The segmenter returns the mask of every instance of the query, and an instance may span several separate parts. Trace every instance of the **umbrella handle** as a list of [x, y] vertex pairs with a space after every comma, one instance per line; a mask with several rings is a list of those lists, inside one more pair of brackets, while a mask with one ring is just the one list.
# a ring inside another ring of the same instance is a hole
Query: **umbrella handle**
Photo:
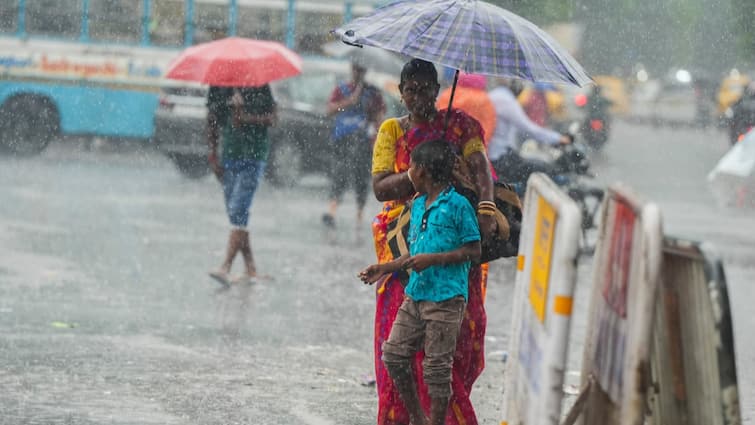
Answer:
[[361, 48], [364, 46], [356, 41], [356, 36], [353, 30], [348, 30], [342, 35], [341, 39], [343, 43], [349, 45]]
[[457, 84], [460, 72], [458, 68], [457, 70], [456, 68], [450, 96], [446, 114], [444, 124], [444, 128], [443, 130], [444, 138], [446, 133], [450, 119], [451, 114], [451, 110]]

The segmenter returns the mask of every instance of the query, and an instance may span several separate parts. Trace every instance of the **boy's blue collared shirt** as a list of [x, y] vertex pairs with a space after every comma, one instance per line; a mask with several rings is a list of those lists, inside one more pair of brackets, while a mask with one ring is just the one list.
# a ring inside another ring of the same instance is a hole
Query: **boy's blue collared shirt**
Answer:
[[[467, 199], [454, 190], [452, 186], [441, 193], [429, 207], [425, 207], [427, 196], [422, 195], [415, 199], [412, 205], [408, 236], [410, 255], [418, 254], [448, 252], [459, 248], [465, 244], [480, 240], [480, 234], [475, 211]], [[461, 295], [468, 298], [468, 275], [471, 263], [467, 262], [432, 266], [420, 272], [412, 271], [404, 293], [416, 301], [428, 301], [439, 302]]]

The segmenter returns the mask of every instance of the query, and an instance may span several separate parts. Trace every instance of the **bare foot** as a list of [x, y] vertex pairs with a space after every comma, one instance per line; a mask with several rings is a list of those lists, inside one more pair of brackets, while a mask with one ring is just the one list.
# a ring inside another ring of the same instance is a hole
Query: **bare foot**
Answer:
[[273, 277], [268, 275], [264, 275], [255, 273], [253, 274], [244, 274], [237, 277], [232, 280], [232, 283], [237, 284], [254, 284], [260, 281], [272, 281]]

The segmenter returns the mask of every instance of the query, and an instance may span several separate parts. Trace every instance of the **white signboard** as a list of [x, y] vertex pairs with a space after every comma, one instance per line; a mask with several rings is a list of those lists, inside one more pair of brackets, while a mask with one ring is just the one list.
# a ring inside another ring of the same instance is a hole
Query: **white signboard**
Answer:
[[599, 232], [599, 238], [594, 259], [592, 292], [582, 370], [583, 387], [591, 380], [594, 384], [590, 391], [590, 397], [582, 418], [584, 424], [611, 424], [638, 425], [642, 423], [651, 343], [651, 334], [662, 253], [662, 236], [660, 212], [654, 204], [641, 203], [625, 188], [615, 187], [607, 191], [603, 206], [603, 218]]
[[558, 424], [561, 412], [562, 388], [567, 353], [581, 225], [581, 214], [575, 202], [543, 174], [535, 174], [530, 179], [525, 197], [524, 212], [519, 252], [514, 305], [511, 356], [506, 368], [503, 424]]

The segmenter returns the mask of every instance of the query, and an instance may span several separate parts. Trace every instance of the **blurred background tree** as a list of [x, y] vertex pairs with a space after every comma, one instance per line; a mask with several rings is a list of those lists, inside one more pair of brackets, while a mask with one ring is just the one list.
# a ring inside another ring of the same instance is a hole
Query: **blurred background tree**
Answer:
[[664, 73], [673, 67], [686, 67], [700, 74], [718, 75], [734, 66], [749, 67], [755, 59], [755, 0], [657, 0], [650, 2], [643, 0], [490, 0], [495, 4], [521, 15], [541, 26], [567, 21], [576, 22], [582, 26], [583, 36], [578, 56], [589, 72], [596, 74], [608, 73], [629, 74], [637, 64], [641, 64], [654, 74]]
[[750, 66], [755, 66], [755, 1], [751, 0], [732, 0], [733, 6], [733, 18], [735, 22], [736, 38], [739, 54], [748, 62]]

